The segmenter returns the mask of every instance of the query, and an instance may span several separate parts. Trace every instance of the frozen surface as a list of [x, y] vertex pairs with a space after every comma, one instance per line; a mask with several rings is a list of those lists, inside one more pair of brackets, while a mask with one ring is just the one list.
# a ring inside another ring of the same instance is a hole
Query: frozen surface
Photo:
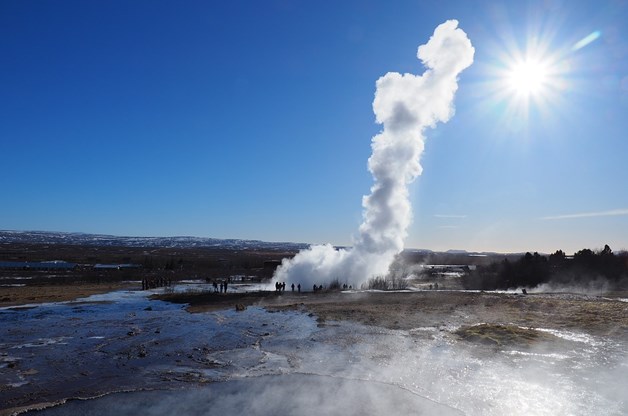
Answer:
[[401, 414], [538, 415], [572, 414], [576, 415], [627, 414], [628, 363], [626, 341], [582, 333], [540, 328], [555, 340], [530, 347], [495, 347], [464, 342], [452, 334], [456, 326], [415, 328], [409, 331], [393, 330], [347, 322], [329, 322], [323, 326], [305, 311], [269, 312], [260, 308], [191, 314], [180, 306], [146, 299], [146, 292], [132, 291], [93, 296], [80, 301], [0, 310], [0, 401], [5, 409], [38, 403], [62, 403], [71, 398], [104, 397], [85, 401], [72, 401], [41, 412], [45, 414], [140, 414], [163, 415], [183, 413], [274, 415], [301, 414]]

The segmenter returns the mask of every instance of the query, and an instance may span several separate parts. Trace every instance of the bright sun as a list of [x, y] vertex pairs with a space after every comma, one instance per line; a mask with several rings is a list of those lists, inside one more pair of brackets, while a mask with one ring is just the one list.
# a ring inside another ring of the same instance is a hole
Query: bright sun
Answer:
[[600, 37], [600, 32], [596, 31], [572, 45], [568, 44], [559, 45], [552, 32], [545, 33], [542, 31], [517, 40], [515, 33], [511, 33], [506, 29], [504, 36], [496, 37], [494, 44], [489, 44], [487, 48], [488, 54], [485, 62], [486, 80], [482, 85], [487, 99], [479, 101], [486, 104], [486, 109], [492, 114], [499, 115], [504, 125], [498, 126], [514, 132], [526, 127], [531, 120], [550, 120], [553, 116], [565, 112], [570, 104], [568, 99], [569, 91], [577, 85], [578, 80], [573, 77], [573, 66], [577, 61], [572, 55]]
[[536, 96], [544, 93], [547, 86], [549, 74], [547, 66], [540, 61], [530, 60], [515, 63], [509, 70], [506, 81], [510, 89], [519, 94], [525, 96]]
[[536, 47], [529, 47], [526, 51], [521, 51], [514, 46], [508, 49], [495, 48], [497, 53], [494, 64], [490, 69], [491, 80], [487, 84], [490, 107], [501, 114], [503, 121], [507, 124], [507, 128], [513, 131], [526, 124], [529, 118], [537, 115], [544, 117], [554, 114], [556, 110], [566, 104], [562, 94], [567, 89], [566, 68], [560, 51], [550, 51], [548, 46], [541, 45]]

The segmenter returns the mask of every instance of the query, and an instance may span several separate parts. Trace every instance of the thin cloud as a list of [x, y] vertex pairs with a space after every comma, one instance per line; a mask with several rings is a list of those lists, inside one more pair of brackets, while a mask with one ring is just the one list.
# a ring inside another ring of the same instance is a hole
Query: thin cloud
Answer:
[[454, 225], [442, 225], [437, 227], [437, 228], [444, 229], [457, 229], [461, 227]]
[[438, 218], [449, 219], [460, 219], [467, 218], [467, 215], [458, 215], [440, 214], [434, 214], [434, 217]]
[[628, 216], [628, 209], [615, 209], [617, 210], [601, 211], [597, 212], [581, 213], [552, 216], [541, 217], [542, 220], [558, 220], [569, 219], [588, 218], [595, 217], [618, 216]]

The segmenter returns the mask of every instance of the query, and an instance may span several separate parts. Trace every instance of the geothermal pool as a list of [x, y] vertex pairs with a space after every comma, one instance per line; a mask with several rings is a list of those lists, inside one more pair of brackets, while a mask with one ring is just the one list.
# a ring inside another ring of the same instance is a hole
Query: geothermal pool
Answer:
[[497, 347], [463, 341], [454, 335], [457, 325], [394, 330], [343, 321], [320, 323], [305, 310], [273, 312], [253, 306], [239, 313], [234, 310], [190, 314], [181, 306], [147, 299], [148, 292], [124, 291], [89, 297], [80, 301], [0, 309], [0, 391], [1, 415], [25, 406], [48, 407], [28, 414], [123, 414], [249, 414], [253, 415], [336, 414], [544, 415], [569, 414], [577, 415], [628, 414], [628, 352], [626, 339], [544, 328], [536, 328], [553, 336], [554, 342], [539, 342], [530, 347]]

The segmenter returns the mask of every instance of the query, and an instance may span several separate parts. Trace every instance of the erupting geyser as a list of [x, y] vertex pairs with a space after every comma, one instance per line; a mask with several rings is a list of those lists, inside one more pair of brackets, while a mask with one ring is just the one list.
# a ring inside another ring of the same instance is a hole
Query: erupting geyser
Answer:
[[275, 273], [275, 278], [280, 281], [299, 282], [307, 288], [336, 279], [358, 285], [373, 276], [386, 275], [393, 260], [403, 249], [408, 227], [412, 219], [411, 205], [408, 196], [408, 186], [421, 172], [420, 157], [424, 149], [425, 138], [422, 131], [427, 127], [435, 127], [437, 122], [447, 122], [454, 112], [453, 103], [459, 73], [473, 63], [474, 49], [465, 32], [459, 29], [457, 20], [449, 20], [437, 27], [427, 44], [419, 46], [417, 56], [427, 69], [422, 75], [389, 73], [377, 80], [373, 107], [377, 123], [383, 124], [383, 130], [372, 139], [372, 154], [368, 161], [368, 167], [374, 179], [370, 195], [363, 197], [363, 221], [350, 249], [337, 251], [332, 245], [316, 245], [300, 252], [293, 259], [285, 259]]

